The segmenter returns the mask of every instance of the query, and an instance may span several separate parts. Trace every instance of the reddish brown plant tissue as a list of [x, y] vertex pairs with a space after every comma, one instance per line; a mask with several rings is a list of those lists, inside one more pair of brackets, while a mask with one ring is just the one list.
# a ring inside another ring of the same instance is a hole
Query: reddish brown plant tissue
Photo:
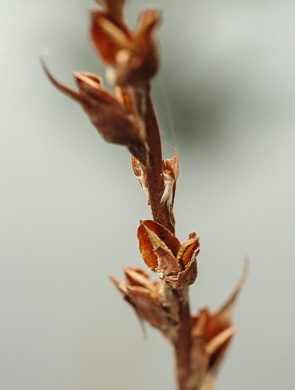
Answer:
[[146, 10], [141, 14], [134, 30], [130, 30], [126, 24], [123, 17], [125, 0], [96, 0], [101, 8], [91, 13], [91, 38], [95, 48], [107, 67], [107, 79], [114, 88], [114, 96], [106, 91], [99, 76], [85, 72], [74, 72], [77, 90], [64, 86], [54, 78], [43, 63], [44, 69], [52, 83], [60, 90], [78, 102], [83, 108], [96, 129], [107, 142], [126, 146], [131, 153], [133, 170], [145, 193], [152, 212], [153, 220], [141, 221], [138, 230], [139, 250], [147, 267], [156, 273], [158, 278], [152, 282], [149, 272], [136, 267], [124, 267], [125, 278], [121, 283], [114, 275], [110, 278], [123, 295], [125, 300], [131, 305], [142, 323], [146, 322], [158, 329], [173, 346], [175, 354], [177, 384], [179, 390], [210, 390], [214, 388], [218, 370], [235, 331], [232, 322], [233, 311], [236, 300], [246, 277], [246, 266], [241, 280], [229, 300], [217, 312], [212, 313], [206, 308], [191, 316], [189, 304], [189, 286], [195, 282], [197, 275], [197, 257], [200, 251], [199, 236], [194, 232], [189, 234], [188, 239], [181, 244], [175, 234], [175, 219], [173, 209], [176, 186], [179, 170], [178, 155], [164, 161], [162, 157], [160, 133], [150, 94], [150, 80], [156, 74], [159, 64], [156, 34], [161, 19], [159, 10], [152, 8]]
[[95, 47], [102, 58], [108, 66], [108, 70], [107, 74], [109, 82], [114, 85], [137, 85], [142, 84], [150, 80], [156, 73], [158, 69], [158, 51], [155, 39], [155, 33], [160, 23], [160, 12], [156, 9], [148, 9], [140, 15], [136, 28], [132, 31], [126, 26], [123, 17], [123, 9], [125, 1], [97, 1], [104, 7], [104, 11], [96, 11], [91, 13], [91, 37]]
[[141, 225], [138, 229], [138, 236], [141, 254], [147, 266], [151, 269], [157, 272], [159, 278], [171, 288], [176, 289], [182, 289], [194, 283], [197, 276], [197, 266], [196, 257], [200, 249], [199, 239], [196, 233], [190, 233], [188, 240], [181, 245], [178, 239], [167, 229], [163, 226], [151, 220], [141, 221]]

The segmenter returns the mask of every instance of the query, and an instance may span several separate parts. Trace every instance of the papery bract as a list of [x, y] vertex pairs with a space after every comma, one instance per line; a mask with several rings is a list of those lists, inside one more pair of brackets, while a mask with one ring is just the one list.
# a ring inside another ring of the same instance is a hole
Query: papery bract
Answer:
[[100, 77], [90, 73], [74, 72], [74, 77], [78, 87], [78, 91], [73, 90], [59, 83], [50, 73], [44, 63], [42, 63], [45, 71], [53, 84], [60, 90], [81, 104], [93, 124], [104, 139], [108, 142], [127, 146], [131, 153], [145, 166], [148, 152], [144, 133], [139, 125], [140, 123], [137, 116], [131, 112], [112, 95], [103, 89], [102, 81]]
[[111, 1], [99, 1], [100, 4], [104, 6], [105, 11], [93, 11], [91, 14], [91, 38], [95, 46], [101, 57], [109, 67], [107, 74], [108, 81], [113, 85], [118, 85], [131, 84], [140, 86], [146, 83], [156, 74], [159, 65], [158, 50], [155, 37], [155, 33], [160, 23], [160, 12], [156, 9], [148, 9], [141, 14], [136, 27], [133, 31], [129, 30], [123, 20], [122, 13], [122, 8], [125, 2]]
[[206, 308], [200, 310], [197, 316], [192, 317], [192, 363], [199, 368], [198, 373], [198, 378], [194, 378], [196, 387], [201, 390], [213, 389], [217, 372], [233, 337], [236, 332], [236, 328], [232, 324], [235, 305], [240, 292], [246, 279], [248, 268], [248, 263], [245, 263], [244, 269], [241, 278], [232, 294], [219, 310], [213, 313]]
[[161, 286], [158, 280], [151, 282], [148, 272], [137, 267], [124, 267], [125, 279], [120, 283], [113, 274], [110, 278], [123, 295], [126, 301], [128, 301], [133, 307], [141, 321], [146, 321], [151, 325], [161, 330], [164, 335], [168, 338], [171, 336], [171, 330], [175, 324], [175, 320], [171, 314], [161, 302]]
[[196, 257], [200, 249], [199, 239], [196, 233], [191, 233], [188, 240], [181, 245], [179, 241], [170, 231], [160, 224], [151, 220], [142, 221], [138, 229], [139, 248], [145, 262], [149, 268], [157, 272], [159, 277], [167, 284], [171, 287], [177, 289], [187, 287], [195, 281], [197, 274], [197, 268]]

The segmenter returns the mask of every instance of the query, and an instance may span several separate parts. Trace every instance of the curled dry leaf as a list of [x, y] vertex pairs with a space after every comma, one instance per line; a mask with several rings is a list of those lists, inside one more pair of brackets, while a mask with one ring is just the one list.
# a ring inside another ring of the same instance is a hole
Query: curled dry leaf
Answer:
[[188, 286], [195, 281], [197, 274], [197, 268], [196, 257], [200, 249], [199, 239], [196, 233], [191, 233], [188, 240], [181, 245], [179, 241], [170, 231], [160, 224], [151, 220], [142, 221], [138, 229], [139, 248], [145, 262], [149, 268], [157, 272], [160, 279], [164, 280], [169, 287], [176, 289], [180, 289]]
[[105, 11], [93, 11], [91, 14], [91, 38], [95, 46], [101, 57], [109, 67], [107, 74], [108, 81], [113, 85], [124, 85], [128, 84], [137, 85], [142, 85], [146, 83], [156, 74], [159, 65], [158, 50], [155, 37], [155, 33], [160, 23], [160, 12], [156, 9], [148, 9], [141, 14], [139, 18], [138, 23], [134, 31], [129, 30], [123, 20], [123, 11], [124, 1], [114, 0], [99, 0], [99, 4], [104, 5]]
[[101, 78], [98, 76], [90, 73], [74, 72], [74, 77], [78, 87], [78, 91], [73, 90], [58, 82], [49, 71], [42, 61], [43, 67], [47, 75], [53, 84], [61, 91], [81, 104], [93, 124], [104, 139], [108, 142], [127, 146], [131, 153], [145, 166], [147, 159], [147, 147], [144, 133], [138, 123], [137, 116], [128, 110], [120, 101], [103, 89]]

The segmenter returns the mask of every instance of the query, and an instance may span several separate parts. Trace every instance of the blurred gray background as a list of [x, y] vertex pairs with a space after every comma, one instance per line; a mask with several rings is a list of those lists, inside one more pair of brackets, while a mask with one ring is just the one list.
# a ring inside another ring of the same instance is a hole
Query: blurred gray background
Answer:
[[[174, 388], [173, 363], [170, 348], [157, 332], [148, 327], [148, 340], [144, 342], [136, 316], [107, 278], [115, 272], [121, 279], [123, 265], [144, 266], [138, 250], [136, 231], [140, 219], [150, 218], [145, 196], [131, 170], [129, 153], [122, 148], [104, 143], [77, 104], [55, 90], [44, 75], [39, 62], [39, 53], [44, 53], [47, 64], [58, 79], [73, 85], [71, 71], [78, 70], [104, 74], [104, 69], [92, 50], [88, 37], [89, 10], [97, 6], [90, 0], [37, 1], [29, 0], [1, 0], [0, 7], [0, 187], [0, 360], [0, 388], [4, 390], [158, 390]], [[227, 298], [240, 276], [245, 255], [250, 257], [250, 273], [238, 305], [235, 318], [238, 331], [220, 374], [217, 389], [262, 390], [292, 389], [295, 385], [294, 358], [294, 282], [295, 154], [294, 109], [295, 95], [295, 1], [197, 0], [155, 0], [154, 4], [162, 8], [164, 21], [160, 31], [162, 69], [152, 87], [161, 125], [165, 158], [171, 157], [176, 145], [180, 160], [180, 174], [175, 203], [178, 236], [182, 242], [192, 230], [200, 235], [199, 277], [191, 290], [191, 304], [194, 311], [207, 304], [214, 310]], [[126, 18], [134, 25], [138, 12], [147, 2], [130, 0]]]

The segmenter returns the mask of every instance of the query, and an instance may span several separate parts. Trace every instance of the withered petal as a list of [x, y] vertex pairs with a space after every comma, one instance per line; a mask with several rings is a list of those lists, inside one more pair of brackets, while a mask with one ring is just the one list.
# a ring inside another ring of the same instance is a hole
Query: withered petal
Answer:
[[95, 11], [91, 13], [91, 38], [102, 59], [110, 66], [107, 72], [107, 77], [109, 82], [114, 85], [127, 85], [125, 84], [139, 85], [146, 84], [151, 77], [157, 72], [159, 63], [157, 46], [154, 35], [156, 28], [160, 22], [160, 12], [155, 9], [149, 9], [142, 13], [134, 33], [128, 29], [123, 20], [119, 11], [120, 17], [113, 16], [118, 12], [114, 9], [112, 11], [108, 5], [106, 12]]
[[128, 112], [120, 103], [117, 99], [104, 90], [103, 91], [99, 76], [91, 74], [78, 72], [74, 72], [74, 76], [79, 89], [79, 93], [63, 85], [54, 78], [47, 68], [44, 62], [42, 62], [43, 67], [47, 75], [53, 84], [60, 90], [80, 103], [86, 112], [89, 118], [103, 138], [108, 142], [127, 146], [131, 153], [145, 166], [147, 159], [147, 147], [146, 142], [142, 135], [135, 117]]
[[133, 114], [137, 114], [136, 101], [136, 97], [133, 88], [127, 85], [125, 86], [116, 86], [115, 89], [115, 94], [116, 98], [126, 109], [129, 113]]
[[154, 8], [150, 8], [142, 12], [139, 17], [137, 25], [134, 31], [136, 42], [141, 43], [150, 44], [152, 39], [153, 39], [152, 35], [159, 26], [161, 22], [161, 13], [159, 9]]
[[160, 329], [164, 329], [167, 325], [167, 315], [164, 309], [158, 299], [153, 297], [145, 291], [147, 290], [140, 287], [135, 286], [128, 288], [127, 294], [129, 298], [140, 318], [144, 319], [148, 322], [153, 326]]
[[210, 379], [209, 383], [213, 384], [214, 379], [226, 352], [236, 331], [236, 328], [232, 326], [232, 319], [234, 307], [238, 296], [245, 281], [249, 264], [246, 261], [245, 263], [241, 279], [230, 297], [226, 302], [219, 310], [212, 314], [208, 310], [207, 308], [202, 309], [197, 316], [192, 317], [192, 324], [193, 348], [192, 354], [196, 354], [198, 357], [198, 348], [204, 344], [206, 353], [209, 357], [209, 361], [206, 375], [204, 376], [202, 385], [198, 388], [207, 390], [207, 380]]
[[122, 19], [123, 15], [123, 10], [126, 0], [95, 0], [98, 4], [102, 6], [111, 16], [112, 18], [117, 19]]
[[119, 281], [115, 275], [110, 275], [109, 278], [118, 290], [124, 295], [126, 295], [127, 291], [127, 288]]
[[[130, 279], [131, 282], [133, 279], [131, 275], [131, 274], [134, 275], [135, 273], [141, 276], [150, 281], [150, 274], [148, 270], [144, 269], [134, 266], [126, 266], [122, 268], [127, 279]], [[133, 284], [132, 282], [131, 284]]]
[[102, 89], [103, 87], [103, 83], [101, 77], [95, 74], [88, 72], [73, 72], [74, 77], [79, 90], [81, 91], [89, 89], [90, 91], [94, 91], [98, 89]]
[[163, 171], [166, 172], [170, 173], [173, 177], [175, 181], [177, 180], [179, 173], [179, 163], [177, 150], [175, 148], [175, 154], [172, 158], [164, 160], [163, 163]]
[[171, 275], [175, 275], [181, 272], [181, 268], [180, 268], [170, 250], [165, 250], [161, 247], [157, 247], [155, 250], [155, 254], [157, 255], [158, 261], [158, 266], [156, 267], [156, 271], [160, 279], [164, 279], [166, 280]]
[[102, 81], [100, 77], [96, 75], [87, 73], [77, 72], [73, 72], [74, 77], [77, 85], [79, 89], [80, 95], [82, 97], [84, 102], [89, 101], [90, 104], [92, 102], [91, 98], [94, 99], [93, 104], [97, 104], [99, 101], [103, 104], [110, 105], [112, 109], [120, 112], [127, 117], [128, 114], [118, 100], [108, 92], [102, 88]]
[[149, 268], [153, 270], [157, 267], [158, 263], [157, 257], [154, 252], [153, 246], [147, 234], [146, 230], [143, 225], [140, 225], [138, 229], [137, 236], [138, 236], [139, 244], [139, 249], [144, 261]]
[[223, 331], [217, 335], [212, 339], [205, 345], [205, 349], [207, 354], [211, 355], [217, 351], [225, 342], [229, 341], [236, 332], [236, 327], [232, 326]]
[[166, 228], [156, 222], [149, 220], [142, 221], [138, 229], [139, 249], [146, 264], [153, 270], [160, 269], [164, 275], [168, 274], [171, 272], [177, 272], [181, 270], [176, 262], [174, 255], [170, 247], [175, 251], [175, 247], [180, 246], [180, 244], [176, 237]]
[[[89, 118], [103, 138], [108, 142], [127, 146], [131, 152], [143, 165], [146, 165], [147, 157], [147, 148], [145, 139], [143, 139], [139, 128], [136, 119], [129, 115], [122, 107], [118, 106], [117, 102], [111, 98], [109, 94], [104, 91], [97, 90], [95, 93], [95, 98], [92, 96], [87, 96], [83, 99], [82, 104]], [[115, 104], [109, 104], [111, 100]]]
[[[136, 52], [140, 55], [142, 64], [138, 69], [137, 72], [133, 71], [134, 75], [130, 74], [125, 75], [125, 78], [134, 82], [142, 82], [147, 81], [153, 77], [157, 73], [159, 65], [159, 57], [158, 48], [155, 36], [156, 31], [160, 24], [161, 18], [161, 14], [159, 10], [155, 9], [148, 9], [141, 14], [136, 28], [134, 34], [134, 38], [136, 45]], [[121, 76], [121, 79], [124, 80], [124, 76]]]
[[123, 269], [126, 276], [126, 278], [130, 284], [128, 287], [131, 286], [137, 286], [145, 288], [150, 292], [151, 296], [156, 297], [160, 296], [157, 287], [150, 281], [149, 274], [147, 271], [134, 267], [124, 267]]
[[141, 221], [148, 229], [156, 234], [165, 244], [171, 251], [175, 257], [180, 249], [181, 245], [179, 241], [176, 236], [172, 234], [169, 230], [159, 223], [155, 221], [151, 220], [143, 220], [145, 221]]
[[198, 254], [200, 250], [200, 246], [199, 239], [198, 235], [194, 232], [189, 235], [188, 241], [187, 239], [181, 246], [178, 251], [176, 259], [179, 264], [185, 269], [190, 262], [194, 259], [195, 259]]
[[[206, 343], [202, 335], [204, 331], [205, 324], [208, 319], [208, 313], [207, 309], [201, 310], [201, 311], [192, 333], [193, 337], [192, 342], [192, 353], [193, 365], [197, 367], [196, 371], [199, 376], [192, 378], [192, 383], [199, 385], [196, 387], [204, 390], [210, 389], [214, 390], [210, 386], [214, 384], [213, 382], [225, 354], [236, 331], [236, 327], [228, 327]], [[195, 328], [199, 327], [199, 331]]]
[[209, 315], [208, 309], [206, 308], [204, 308], [199, 310], [198, 316], [193, 316], [192, 319], [192, 336], [196, 337], [200, 337], [203, 338], [204, 332], [205, 327], [206, 327]]
[[134, 47], [134, 43], [131, 37], [130, 33], [125, 25], [119, 25], [114, 23], [110, 20], [108, 16], [100, 12], [92, 12], [93, 20], [104, 32], [106, 36], [112, 44], [116, 45], [119, 50], [126, 49], [132, 50]]
[[181, 271], [176, 274], [167, 276], [165, 279], [166, 283], [172, 288], [177, 289], [182, 289], [186, 287], [187, 287], [195, 282], [197, 275], [197, 263], [195, 259], [192, 259], [191, 261], [186, 267], [184, 271]]
[[[231, 328], [227, 328], [230, 329], [226, 335], [227, 331], [221, 332], [220, 342], [219, 346], [216, 345], [215, 353], [214, 351], [210, 356], [209, 363], [209, 367], [208, 371], [212, 376], [216, 376], [217, 372], [220, 367], [221, 363], [222, 363], [231, 343], [233, 337], [235, 333], [235, 329], [234, 327], [232, 331]], [[221, 343], [223, 337], [226, 339]], [[217, 338], [217, 342], [218, 340], [218, 336], [216, 336]]]
[[119, 50], [126, 49], [132, 50], [134, 47], [134, 42], [132, 38], [131, 34], [128, 29], [122, 21], [118, 21], [116, 22], [111, 18], [109, 14], [95, 11], [91, 13], [91, 32], [90, 30], [91, 39], [96, 49], [99, 53], [101, 57], [105, 62], [111, 66], [116, 66], [116, 56]]
[[49, 79], [55, 87], [68, 96], [81, 103], [83, 99], [82, 98], [79, 93], [64, 85], [58, 81], [56, 80], [47, 67], [44, 60], [41, 57], [40, 61], [44, 71]]
[[148, 202], [149, 205], [149, 193], [148, 186], [146, 182], [146, 176], [139, 161], [134, 157], [136, 156], [132, 156], [132, 166], [134, 173], [138, 180], [146, 195]]
[[206, 351], [210, 357], [209, 362], [207, 375], [209, 375], [214, 378], [218, 369], [229, 346], [236, 329], [232, 325], [232, 319], [234, 306], [239, 293], [245, 281], [248, 266], [246, 262], [245, 264], [242, 276], [236, 288], [231, 296], [225, 304], [216, 312], [212, 314], [209, 312], [207, 308], [200, 310], [199, 315], [195, 317], [192, 317], [192, 333], [193, 339], [200, 339], [205, 343]]
[[131, 160], [133, 171], [136, 177], [138, 178], [142, 176], [142, 170], [140, 166], [139, 161], [133, 156], [132, 155], [132, 160]]

